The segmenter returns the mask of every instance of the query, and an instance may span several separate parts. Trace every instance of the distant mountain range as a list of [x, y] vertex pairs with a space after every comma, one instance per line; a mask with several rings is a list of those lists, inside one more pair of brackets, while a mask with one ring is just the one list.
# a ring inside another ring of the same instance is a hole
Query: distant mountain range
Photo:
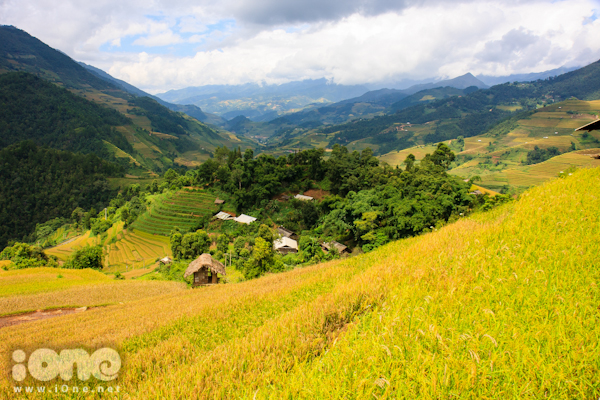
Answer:
[[358, 96], [368, 91], [368, 87], [361, 85], [342, 85], [329, 82], [325, 79], [317, 79], [291, 82], [279, 85], [274, 85], [251, 83], [240, 85], [210, 85], [173, 90], [155, 95], [163, 100], [178, 104], [192, 104], [200, 107], [208, 112], [215, 113], [227, 119], [242, 115], [252, 119], [268, 114], [275, 118], [278, 114], [305, 107], [311, 103], [327, 104]]

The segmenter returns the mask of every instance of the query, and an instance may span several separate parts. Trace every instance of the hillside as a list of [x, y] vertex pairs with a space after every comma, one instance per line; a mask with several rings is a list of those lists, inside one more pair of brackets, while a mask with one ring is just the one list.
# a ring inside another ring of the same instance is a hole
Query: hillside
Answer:
[[[600, 98], [600, 62], [596, 62], [583, 68], [553, 78], [523, 83], [508, 83], [462, 95], [439, 99], [403, 108], [408, 100], [404, 99], [391, 106], [395, 112], [369, 118], [359, 119], [340, 125], [326, 126], [297, 132], [285, 131], [277, 145], [288, 149], [303, 148], [313, 142], [322, 143], [331, 148], [335, 143], [346, 145], [351, 149], [361, 150], [368, 146], [380, 155], [396, 150], [453, 139], [462, 136], [466, 138], [484, 134], [501, 122], [509, 118], [516, 112], [535, 110], [539, 107], [556, 103], [574, 96], [580, 99], [591, 100]], [[426, 96], [424, 100], [433, 100]]]
[[76, 207], [101, 209], [116, 192], [108, 188], [107, 177], [123, 174], [122, 167], [103, 161], [93, 154], [84, 155], [38, 147], [31, 141], [24, 141], [0, 150], [0, 234], [0, 249], [5, 247], [9, 239], [24, 240], [31, 239], [26, 237], [35, 229], [37, 223], [42, 223], [57, 217], [69, 217]]
[[[446, 141], [457, 154], [457, 159], [450, 173], [467, 178], [478, 176], [482, 178], [482, 185], [499, 190], [511, 187], [519, 191], [557, 176], [560, 171], [566, 171], [572, 166], [581, 167], [598, 165], [598, 160], [589, 156], [596, 154], [600, 143], [600, 134], [596, 131], [575, 133], [574, 129], [596, 119], [600, 111], [600, 101], [567, 100], [532, 111], [518, 113], [484, 134], [460, 140]], [[427, 152], [432, 153], [432, 146], [417, 146], [398, 151], [390, 152], [379, 158], [391, 165], [401, 165], [408, 154], [412, 153], [419, 161]], [[542, 160], [529, 165], [527, 161], [536, 148], [541, 150], [554, 149], [560, 155], [554, 155], [546, 161]]]
[[[71, 103], [77, 103], [78, 110], [84, 107], [86, 111], [70, 111], [66, 114], [76, 114], [79, 119], [71, 118], [69, 128], [73, 131], [98, 125], [109, 125], [114, 138], [96, 134], [89, 146], [97, 149], [101, 156], [110, 159], [107, 153], [124, 160], [123, 165], [134, 175], [164, 171], [177, 164], [193, 166], [208, 158], [211, 151], [220, 146], [230, 146], [255, 147], [255, 143], [247, 139], [240, 139], [228, 132], [220, 132], [187, 115], [172, 111], [150, 98], [137, 96], [143, 92], [98, 72], [93, 73], [59, 51], [51, 48], [25, 32], [14, 27], [0, 26], [0, 73], [14, 77], [16, 71], [32, 74], [57, 85], [64, 92], [48, 89], [47, 84], [42, 92], [37, 91], [39, 83], [6, 94], [14, 107], [23, 105], [29, 114], [55, 114], [57, 106], [68, 98]], [[44, 119], [44, 133], [63, 128], [56, 117]], [[96, 103], [95, 115], [99, 121], [80, 123], [82, 117], [88, 118], [90, 105], [85, 102]], [[10, 109], [14, 117], [19, 119], [23, 129], [33, 129], [22, 122], [27, 119]], [[23, 92], [27, 92], [27, 101], [18, 102], [17, 96]], [[0, 120], [0, 126], [11, 126], [12, 120]], [[50, 96], [50, 91], [53, 98], [47, 108], [48, 99], [42, 96]], [[181, 108], [198, 113], [193, 107]], [[98, 140], [109, 142], [106, 146], [99, 144]], [[79, 101], [73, 100], [73, 95], [79, 96]], [[119, 112], [110, 114], [107, 108]], [[72, 93], [70, 98], [65, 89]], [[12, 87], [5, 87], [8, 93]], [[75, 142], [81, 138], [74, 136]], [[112, 115], [112, 120], [106, 117]]]
[[155, 100], [162, 105], [173, 111], [182, 112], [196, 119], [201, 122], [218, 126], [223, 126], [226, 121], [217, 115], [203, 112], [199, 107], [192, 105], [182, 105], [169, 103], [155, 96], [149, 94], [131, 85], [124, 81], [114, 78], [107, 73], [95, 67], [79, 62], [79, 64], [100, 78], [112, 84], [137, 97], [149, 97]]
[[[156, 198], [148, 211], [140, 216], [138, 220], [134, 223], [133, 227], [141, 231], [156, 235], [161, 235], [168, 236], [172, 230], [176, 227], [186, 231], [198, 225], [200, 219], [207, 216], [211, 217], [219, 211], [219, 207], [213, 203], [217, 197], [209, 192], [198, 190], [194, 191], [188, 190], [183, 190], [170, 195], [160, 196]], [[224, 208], [228, 211], [234, 211], [229, 204]]]
[[132, 124], [130, 120], [116, 111], [89, 101], [36, 76], [25, 73], [8, 73], [0, 75], [0, 148], [25, 140], [33, 140], [36, 144], [74, 152], [88, 153], [93, 152], [106, 159], [110, 159], [108, 150], [102, 142], [107, 141], [127, 152], [131, 153], [133, 149], [123, 134], [117, 131], [116, 127]]
[[[477, 398], [597, 398], [600, 394], [597, 383], [599, 350], [595, 344], [600, 331], [596, 316], [600, 293], [597, 287], [600, 244], [598, 225], [600, 168], [579, 171], [564, 179], [557, 179], [524, 193], [518, 201], [484, 214], [478, 214], [422, 236], [395, 242], [366, 255], [298, 269], [238, 284], [229, 284], [193, 290], [170, 291], [144, 296], [143, 301], [117, 297], [115, 290], [108, 298], [122, 303], [0, 329], [0, 349], [7, 354], [16, 347], [29, 353], [36, 348], [68, 348], [72, 342], [111, 344], [125, 361], [115, 382], [126, 398], [341, 398], [391, 397], [433, 399], [442, 397]], [[12, 393], [14, 383], [3, 374], [0, 390]], [[86, 298], [103, 290], [99, 287], [88, 286]], [[5, 357], [0, 365], [7, 372], [13, 364]], [[16, 273], [0, 271], [0, 282], [9, 273], [14, 281]], [[131, 287], [130, 282], [115, 282], [115, 287]], [[64, 296], [59, 289], [52, 298]], [[90, 383], [93, 388], [107, 383]]]

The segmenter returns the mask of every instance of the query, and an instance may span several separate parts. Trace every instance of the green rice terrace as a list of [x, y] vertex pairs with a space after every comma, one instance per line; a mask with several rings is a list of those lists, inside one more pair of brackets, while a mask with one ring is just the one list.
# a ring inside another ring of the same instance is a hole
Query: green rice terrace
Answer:
[[[149, 209], [136, 220], [132, 227], [140, 231], [152, 234], [168, 236], [173, 228], [178, 227], [183, 230], [188, 230], [197, 224], [199, 219], [207, 215], [215, 215], [219, 210], [219, 206], [214, 203], [217, 198], [217, 195], [201, 190], [184, 190], [175, 193], [163, 195], [156, 197]], [[232, 205], [225, 203], [222, 209], [225, 211], [233, 211]]]

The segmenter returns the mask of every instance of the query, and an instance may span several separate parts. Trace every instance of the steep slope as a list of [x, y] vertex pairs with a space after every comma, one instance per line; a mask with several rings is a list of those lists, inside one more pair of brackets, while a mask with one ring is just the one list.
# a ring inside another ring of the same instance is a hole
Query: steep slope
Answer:
[[[526, 192], [519, 200], [487, 213], [474, 215], [427, 234], [389, 244], [371, 253], [244, 282], [163, 295], [43, 321], [0, 329], [0, 352], [23, 347], [23, 337], [28, 338], [26, 352], [39, 348], [67, 348], [75, 338], [82, 343], [111, 343], [127, 362], [114, 383], [127, 398], [241, 398], [255, 399], [423, 398], [598, 398], [600, 391], [596, 377], [600, 374], [598, 338], [599, 271], [600, 231], [594, 228], [600, 223], [599, 169], [587, 169]], [[1, 394], [14, 393], [14, 383], [6, 373], [0, 380]], [[7, 371], [14, 365], [9, 358], [0, 359], [0, 367]]]
[[93, 152], [104, 158], [110, 159], [108, 151], [102, 141], [107, 141], [127, 152], [132, 152], [133, 149], [123, 134], [117, 131], [115, 127], [131, 124], [131, 120], [118, 112], [89, 101], [51, 83], [28, 73], [19, 72], [0, 74], [0, 148], [25, 140], [32, 140], [38, 144], [68, 151], [87, 153]]
[[38, 147], [31, 141], [24, 141], [0, 150], [0, 224], [0, 248], [4, 248], [9, 239], [22, 240], [33, 231], [37, 223], [42, 223], [57, 217], [69, 217], [76, 207], [101, 209], [115, 193], [108, 186], [107, 177], [122, 174], [122, 169], [116, 165], [108, 163], [91, 154], [84, 155]]
[[196, 119], [201, 122], [218, 126], [224, 126], [226, 121], [222, 118], [214, 114], [204, 113], [199, 107], [192, 105], [184, 105], [169, 103], [155, 96], [149, 94], [124, 81], [113, 77], [107, 73], [95, 67], [79, 62], [79, 64], [100, 78], [112, 84], [137, 97], [150, 97], [162, 105], [173, 111], [182, 112]]
[[[51, 135], [55, 137], [57, 131], [69, 130], [69, 144], [64, 148], [64, 142], [42, 141], [34, 138], [38, 143], [78, 151], [84, 150], [82, 146], [92, 149], [105, 159], [118, 159], [134, 174], [163, 171], [176, 164], [194, 166], [205, 160], [217, 146], [256, 147], [250, 139], [241, 139], [228, 132], [220, 132], [184, 114], [171, 111], [150, 98], [140, 97], [144, 92], [100, 72], [92, 73], [62, 53], [51, 48], [25, 32], [14, 27], [0, 26], [0, 73], [19, 71], [30, 73], [69, 90], [69, 94], [50, 89], [38, 82], [27, 89], [19, 88], [27, 95], [27, 99], [18, 99], [16, 94], [5, 93], [5, 100], [11, 103], [4, 113], [5, 120], [0, 122], [0, 127], [8, 136], [17, 119], [20, 132], [27, 131], [29, 136]], [[105, 107], [96, 107], [92, 124], [88, 110], [94, 107], [85, 103], [90, 101]], [[14, 132], [12, 138], [3, 137], [2, 141], [6, 144], [14, 142], [21, 136]], [[80, 110], [75, 113], [70, 105], [60, 105], [68, 99], [70, 103], [77, 103]], [[187, 111], [198, 112], [194, 107], [181, 107]], [[50, 90], [54, 99], [49, 102], [47, 97]], [[62, 123], [64, 118], [69, 118], [68, 127]], [[27, 112], [31, 117], [23, 119], [23, 112]], [[42, 86], [46, 89], [43, 93], [36, 90]], [[80, 101], [74, 100], [73, 94], [80, 96]], [[41, 123], [38, 115], [46, 115]], [[119, 113], [111, 113], [106, 108], [112, 109]], [[102, 131], [91, 135], [91, 130]], [[57, 111], [70, 109], [61, 114]], [[19, 111], [19, 104], [25, 108]], [[103, 120], [103, 116], [112, 119]], [[107, 131], [103, 126], [111, 127]]]
[[15, 71], [22, 71], [36, 74], [49, 81], [71, 88], [91, 88], [111, 92], [119, 91], [117, 87], [89, 73], [65, 54], [52, 48], [23, 31], [12, 26], [0, 26], [0, 72]]

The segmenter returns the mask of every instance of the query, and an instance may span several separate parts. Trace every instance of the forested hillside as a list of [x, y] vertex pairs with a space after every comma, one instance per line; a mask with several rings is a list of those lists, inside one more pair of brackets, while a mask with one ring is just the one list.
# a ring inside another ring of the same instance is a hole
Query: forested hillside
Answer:
[[[240, 140], [233, 134], [218, 131], [182, 113], [172, 111], [150, 98], [136, 95], [145, 93], [128, 85], [129, 93], [116, 80], [91, 72], [60, 51], [53, 49], [22, 30], [8, 26], [0, 26], [0, 76], [4, 75], [2, 101], [6, 106], [0, 112], [1, 145], [5, 146], [29, 137], [38, 143], [61, 149], [86, 152], [93, 151], [104, 159], [117, 160], [135, 175], [149, 174], [164, 171], [176, 165], [194, 166], [205, 160], [217, 146], [243, 145], [247, 147], [256, 147], [255, 143], [249, 139]], [[35, 75], [38, 80], [15, 74], [15, 71]], [[188, 110], [200, 116], [196, 108], [174, 107], [183, 110]]]
[[99, 105], [74, 94], [47, 81], [30, 74], [21, 72], [0, 74], [0, 149], [23, 140], [32, 140], [39, 145], [75, 152], [89, 153], [93, 152], [100, 157], [109, 158], [109, 153], [104, 145], [103, 140], [110, 142], [124, 151], [132, 152], [133, 148], [121, 132], [116, 131], [115, 126], [132, 124], [130, 120], [118, 112]]
[[31, 141], [25, 141], [0, 150], [0, 224], [0, 248], [4, 247], [9, 239], [24, 240], [34, 230], [36, 223], [42, 223], [57, 217], [70, 217], [73, 210], [78, 207], [89, 209], [94, 207], [98, 210], [104, 207], [115, 193], [109, 187], [106, 178], [110, 176], [117, 176], [123, 173], [122, 167], [102, 160], [93, 154], [86, 155], [40, 147]]

